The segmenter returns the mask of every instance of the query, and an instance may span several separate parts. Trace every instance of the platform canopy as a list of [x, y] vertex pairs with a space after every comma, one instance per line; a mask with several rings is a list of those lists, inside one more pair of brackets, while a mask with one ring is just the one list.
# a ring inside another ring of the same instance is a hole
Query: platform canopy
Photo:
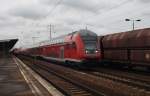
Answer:
[[5, 51], [9, 52], [10, 49], [15, 45], [18, 40], [19, 39], [3, 39], [5, 40], [0, 40], [0, 51], [6, 50]]

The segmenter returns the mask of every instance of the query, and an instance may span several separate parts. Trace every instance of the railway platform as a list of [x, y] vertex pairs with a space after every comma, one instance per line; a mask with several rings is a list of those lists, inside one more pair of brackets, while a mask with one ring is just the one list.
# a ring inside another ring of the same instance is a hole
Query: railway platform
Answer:
[[37, 74], [33, 71], [27, 66], [19, 59], [11, 55], [7, 55], [6, 57], [1, 57], [0, 60], [0, 96], [64, 96], [51, 85], [45, 81]]
[[0, 58], [0, 95], [3, 96], [34, 96], [34, 95], [28, 85], [28, 83], [27, 83], [19, 70], [18, 66], [17, 65], [11, 57], [7, 56], [7, 57]]
[[[42, 78], [38, 77], [38, 75], [33, 72], [32, 72], [31, 68], [29, 71], [29, 68], [18, 59], [12, 55], [11, 55], [9, 51], [10, 51], [13, 46], [14, 46], [17, 41], [17, 39], [8, 39], [6, 40], [0, 40], [0, 96], [61, 96], [53, 86], [48, 85], [47, 82], [42, 80]], [[44, 85], [46, 86], [43, 86]]]
[[19, 69], [19, 68], [9, 53], [10, 49], [15, 45], [18, 40], [19, 39], [6, 39], [4, 40], [0, 40], [0, 96], [31, 96], [35, 95], [33, 94], [31, 89], [29, 88], [28, 84], [22, 75]]

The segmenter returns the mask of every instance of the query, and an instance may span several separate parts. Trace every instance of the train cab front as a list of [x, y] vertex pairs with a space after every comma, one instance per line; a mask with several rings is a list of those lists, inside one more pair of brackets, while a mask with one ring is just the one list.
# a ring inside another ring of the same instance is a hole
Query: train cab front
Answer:
[[100, 51], [97, 49], [92, 50], [86, 49], [85, 50], [85, 54], [84, 55], [85, 59], [90, 60], [99, 60], [100, 56]]
[[83, 55], [85, 60], [88, 61], [99, 61], [100, 57], [100, 51], [98, 47], [98, 38], [97, 34], [91, 31], [87, 30], [82, 30], [80, 34], [81, 37], [83, 42], [84, 47], [83, 51], [84, 49], [84, 54]]

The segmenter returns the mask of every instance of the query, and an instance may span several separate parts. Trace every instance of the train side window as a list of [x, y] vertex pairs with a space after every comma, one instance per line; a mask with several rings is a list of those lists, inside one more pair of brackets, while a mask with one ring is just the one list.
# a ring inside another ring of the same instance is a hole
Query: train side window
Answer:
[[76, 48], [76, 45], [74, 41], [71, 45], [71, 48]]

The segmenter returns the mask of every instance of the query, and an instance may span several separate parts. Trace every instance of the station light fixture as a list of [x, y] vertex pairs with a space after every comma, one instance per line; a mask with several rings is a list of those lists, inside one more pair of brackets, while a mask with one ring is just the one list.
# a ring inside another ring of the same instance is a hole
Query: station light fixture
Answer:
[[140, 21], [142, 20], [140, 19], [136, 19], [138, 20], [132, 19], [127, 19], [129, 18], [125, 19], [125, 21], [131, 21], [132, 23], [132, 27], [133, 29], [132, 30], [136, 29], [135, 28], [135, 21], [139, 22]]

